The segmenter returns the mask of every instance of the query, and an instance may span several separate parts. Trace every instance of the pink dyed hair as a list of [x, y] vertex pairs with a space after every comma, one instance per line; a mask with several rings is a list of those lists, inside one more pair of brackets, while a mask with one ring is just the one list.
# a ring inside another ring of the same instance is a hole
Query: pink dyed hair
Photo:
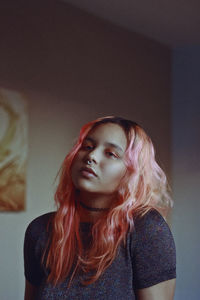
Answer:
[[[97, 280], [105, 270], [113, 261], [116, 255], [118, 246], [121, 242], [125, 242], [128, 230], [132, 230], [134, 226], [134, 216], [141, 216], [148, 212], [151, 208], [155, 208], [165, 217], [168, 210], [172, 205], [172, 201], [169, 194], [166, 176], [155, 160], [155, 154], [153, 145], [151, 140], [142, 128], [134, 122], [117, 117], [107, 117], [98, 119], [83, 126], [76, 144], [66, 157], [62, 165], [60, 172], [60, 180], [55, 195], [55, 200], [57, 207], [57, 211], [51, 224], [52, 230], [49, 244], [43, 258], [46, 266], [51, 271], [47, 280], [55, 285], [65, 279], [69, 274], [75, 261], [76, 266], [71, 277], [72, 279], [78, 267], [82, 269], [86, 274], [90, 271], [94, 271], [94, 275], [88, 278], [84, 283], [89, 284]], [[93, 242], [86, 259], [83, 255], [83, 248], [79, 232], [80, 219], [77, 210], [75, 198], [75, 188], [72, 182], [70, 170], [74, 159], [81, 146], [83, 141], [90, 131], [90, 130], [104, 123], [114, 123], [120, 125], [126, 133], [128, 144], [125, 154], [125, 163], [127, 167], [126, 173], [120, 184], [118, 191], [118, 197], [115, 207], [112, 207], [108, 213], [93, 225], [92, 230]]]

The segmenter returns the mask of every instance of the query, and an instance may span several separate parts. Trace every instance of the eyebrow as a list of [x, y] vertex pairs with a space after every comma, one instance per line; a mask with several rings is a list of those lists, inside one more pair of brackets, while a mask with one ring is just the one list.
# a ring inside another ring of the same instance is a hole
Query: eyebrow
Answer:
[[[121, 152], [124, 152], [122, 148], [118, 145], [114, 143], [110, 142], [105, 142], [105, 146], [110, 147], [112, 147], [116, 149]], [[90, 141], [95, 144], [96, 144], [96, 142], [93, 138], [89, 137], [87, 137], [86, 136], [85, 141]]]

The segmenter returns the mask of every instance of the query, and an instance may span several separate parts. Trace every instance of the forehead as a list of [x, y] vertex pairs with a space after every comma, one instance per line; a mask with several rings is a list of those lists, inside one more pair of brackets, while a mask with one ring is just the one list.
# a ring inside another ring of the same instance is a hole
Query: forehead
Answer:
[[120, 125], [111, 123], [105, 123], [107, 124], [103, 124], [99, 125], [93, 129], [89, 132], [86, 138], [90, 138], [96, 142], [98, 143], [107, 144], [114, 144], [121, 147], [125, 152], [127, 145], [127, 140], [126, 135], [124, 131]]

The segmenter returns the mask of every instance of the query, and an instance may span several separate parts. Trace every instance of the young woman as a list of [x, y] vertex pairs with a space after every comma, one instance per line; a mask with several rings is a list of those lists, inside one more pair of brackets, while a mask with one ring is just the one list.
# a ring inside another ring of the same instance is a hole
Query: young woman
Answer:
[[67, 299], [74, 300], [173, 300], [176, 273], [175, 250], [174, 242], [169, 228], [164, 218], [171, 204], [171, 200], [168, 191], [166, 177], [164, 173], [155, 161], [154, 149], [151, 140], [140, 126], [134, 122], [118, 117], [105, 117], [89, 123], [82, 127], [78, 141], [64, 160], [60, 173], [60, 178], [55, 197], [57, 211], [40, 216], [31, 222], [26, 231], [24, 249], [26, 286], [25, 293], [25, 300]]

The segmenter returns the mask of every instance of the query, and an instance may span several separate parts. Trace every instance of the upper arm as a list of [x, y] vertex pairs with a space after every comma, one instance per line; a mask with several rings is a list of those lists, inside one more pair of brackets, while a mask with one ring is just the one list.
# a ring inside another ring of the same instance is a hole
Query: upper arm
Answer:
[[45, 267], [43, 263], [42, 258], [44, 253], [48, 238], [48, 235], [46, 229], [46, 224], [44, 216], [40, 216], [42, 217], [37, 218], [30, 223], [26, 230], [24, 241], [24, 271], [25, 277], [28, 282], [34, 286], [39, 286], [43, 280], [45, 275]]
[[37, 287], [33, 285], [26, 280], [25, 285], [25, 291], [24, 300], [35, 300], [36, 293], [37, 291]]
[[[176, 276], [176, 254], [174, 241], [170, 230], [166, 222], [158, 212], [153, 210], [148, 213], [141, 219], [139, 219], [135, 225], [136, 231], [136, 240], [135, 245], [132, 250], [133, 268], [133, 285], [134, 289], [139, 291], [143, 294], [147, 292], [155, 291], [159, 291], [164, 294], [164, 290], [169, 284], [170, 289], [173, 281]], [[160, 300], [161, 298], [157, 298]]]
[[137, 290], [136, 293], [137, 300], [173, 300], [174, 298], [175, 285], [176, 279], [170, 279], [172, 280], [165, 281], [150, 287], [142, 289]]

